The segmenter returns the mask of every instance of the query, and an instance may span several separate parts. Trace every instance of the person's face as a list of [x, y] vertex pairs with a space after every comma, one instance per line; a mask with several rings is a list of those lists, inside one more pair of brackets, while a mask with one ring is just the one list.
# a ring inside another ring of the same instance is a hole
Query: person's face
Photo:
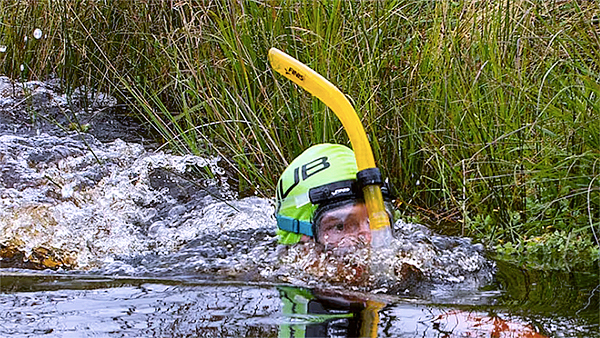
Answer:
[[357, 203], [353, 204], [348, 204], [325, 212], [320, 218], [318, 226], [317, 241], [327, 247], [346, 247], [360, 245], [368, 245], [371, 241], [371, 232], [369, 226], [369, 222], [367, 210], [364, 203]]

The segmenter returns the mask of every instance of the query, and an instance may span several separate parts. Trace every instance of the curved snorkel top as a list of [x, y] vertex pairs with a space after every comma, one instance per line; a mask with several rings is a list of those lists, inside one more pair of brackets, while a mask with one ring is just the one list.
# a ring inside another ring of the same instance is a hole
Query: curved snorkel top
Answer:
[[269, 61], [273, 69], [303, 88], [319, 99], [329, 107], [341, 121], [350, 139], [355, 155], [358, 169], [357, 180], [362, 187], [365, 202], [369, 216], [373, 247], [380, 247], [389, 244], [391, 237], [391, 227], [388, 214], [385, 209], [381, 190], [382, 178], [379, 170], [375, 165], [373, 153], [363, 126], [354, 109], [342, 92], [325, 78], [304, 64], [285, 53], [275, 48], [270, 48], [268, 55]]

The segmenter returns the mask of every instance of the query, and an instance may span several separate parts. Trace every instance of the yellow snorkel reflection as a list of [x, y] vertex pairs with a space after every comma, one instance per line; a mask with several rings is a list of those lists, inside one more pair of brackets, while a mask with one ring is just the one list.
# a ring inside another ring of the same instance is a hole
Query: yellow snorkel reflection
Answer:
[[380, 247], [389, 244], [391, 237], [391, 227], [389, 217], [385, 209], [381, 189], [377, 180], [371, 180], [374, 174], [379, 174], [367, 136], [361, 122], [352, 106], [343, 93], [326, 79], [312, 69], [285, 53], [275, 48], [271, 48], [268, 55], [269, 61], [274, 70], [281, 74], [306, 90], [326, 104], [336, 115], [341, 121], [348, 135], [355, 153], [359, 174], [356, 176], [361, 176], [361, 171], [367, 182], [363, 188], [363, 193], [369, 217], [373, 247]]

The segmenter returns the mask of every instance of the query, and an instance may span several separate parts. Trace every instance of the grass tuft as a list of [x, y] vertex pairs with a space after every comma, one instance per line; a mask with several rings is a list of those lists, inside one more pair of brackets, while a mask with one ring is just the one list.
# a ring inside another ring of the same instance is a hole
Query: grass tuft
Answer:
[[[469, 235], [501, 248], [511, 242], [510, 251], [535, 237], [550, 244], [563, 234], [590, 247], [597, 246], [600, 227], [600, 8], [597, 2], [571, 1], [409, 1], [328, 2], [262, 1], [65, 1], [0, 1], [0, 46], [8, 47], [0, 55], [0, 72], [21, 79], [44, 79], [51, 75], [64, 79], [66, 92], [81, 85], [116, 94], [151, 125], [164, 144], [178, 153], [219, 154], [236, 170], [240, 193], [272, 196], [275, 182], [287, 163], [309, 146], [321, 142], [349, 143], [337, 118], [322, 103], [270, 70], [266, 57], [268, 49], [277, 46], [329, 79], [348, 95], [364, 123], [380, 167], [393, 183], [401, 212], [444, 228], [445, 233]], [[32, 37], [36, 27], [43, 31], [43, 38]]]

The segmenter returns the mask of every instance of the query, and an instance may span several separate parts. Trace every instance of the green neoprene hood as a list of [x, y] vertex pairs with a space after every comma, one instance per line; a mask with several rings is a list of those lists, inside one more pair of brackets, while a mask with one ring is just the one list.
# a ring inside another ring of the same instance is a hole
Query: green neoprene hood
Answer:
[[280, 244], [293, 244], [298, 242], [304, 234], [312, 237], [312, 223], [313, 215], [318, 206], [310, 202], [308, 192], [312, 188], [339, 181], [356, 179], [357, 167], [354, 152], [346, 146], [335, 144], [320, 144], [308, 148], [289, 165], [282, 174], [278, 182], [276, 192], [277, 209], [276, 214], [278, 226], [277, 232]]

